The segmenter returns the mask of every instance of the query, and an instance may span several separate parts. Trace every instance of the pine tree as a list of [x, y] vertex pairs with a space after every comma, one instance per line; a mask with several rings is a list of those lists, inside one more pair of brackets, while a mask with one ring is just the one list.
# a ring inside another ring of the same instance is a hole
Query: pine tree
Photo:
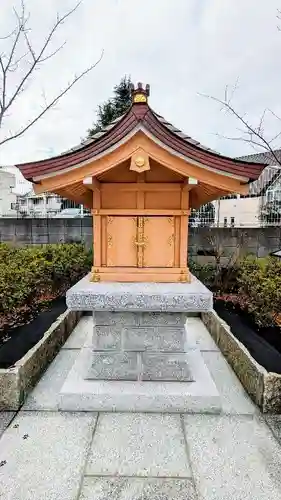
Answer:
[[97, 120], [89, 130], [87, 134], [89, 138], [91, 137], [108, 125], [114, 120], [124, 114], [128, 110], [131, 105], [131, 80], [130, 76], [125, 76], [121, 80], [119, 84], [114, 87], [113, 93], [113, 97], [109, 99], [102, 104], [98, 106], [97, 115]]

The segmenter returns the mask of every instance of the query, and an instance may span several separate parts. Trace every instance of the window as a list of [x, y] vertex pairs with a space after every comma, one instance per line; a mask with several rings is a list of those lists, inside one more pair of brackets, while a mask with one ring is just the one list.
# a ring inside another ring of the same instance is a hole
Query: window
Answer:
[[274, 194], [274, 200], [279, 201], [281, 201], [281, 190], [279, 189], [275, 191]]
[[268, 191], [267, 194], [267, 201], [269, 202], [273, 201], [273, 191]]
[[227, 227], [227, 217], [224, 217], [224, 227]]
[[234, 227], [235, 225], [235, 218], [233, 217], [231, 217], [230, 222], [231, 227]]

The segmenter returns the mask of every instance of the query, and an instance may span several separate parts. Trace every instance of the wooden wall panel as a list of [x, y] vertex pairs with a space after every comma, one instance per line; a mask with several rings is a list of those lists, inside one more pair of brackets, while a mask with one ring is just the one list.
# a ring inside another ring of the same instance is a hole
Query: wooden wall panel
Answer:
[[107, 209], [124, 208], [137, 208], [137, 197], [135, 192], [122, 191], [118, 191], [117, 186], [116, 189], [108, 192], [101, 191], [101, 208]]
[[145, 192], [145, 208], [166, 209], [166, 210], [171, 209], [181, 209], [181, 195], [180, 191], [176, 192]]

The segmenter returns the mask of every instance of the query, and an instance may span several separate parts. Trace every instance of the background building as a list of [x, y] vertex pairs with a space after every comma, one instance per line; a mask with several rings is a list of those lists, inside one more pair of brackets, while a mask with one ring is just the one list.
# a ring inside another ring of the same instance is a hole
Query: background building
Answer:
[[[245, 156], [238, 159], [265, 163], [269, 164], [263, 171], [258, 180], [249, 185], [249, 195], [232, 195], [221, 198], [213, 202], [213, 210], [209, 207], [204, 206], [200, 208], [191, 220], [191, 225], [196, 226], [201, 225], [205, 225], [225, 227], [262, 227], [268, 225], [281, 225], [281, 167], [271, 153], [262, 153]], [[281, 164], [281, 149], [274, 152]]]
[[15, 216], [16, 214], [14, 207], [16, 203], [17, 197], [13, 190], [14, 190], [16, 183], [15, 176], [11, 173], [0, 168], [0, 217], [5, 216]]
[[[57, 216], [66, 209], [72, 208], [77, 208], [77, 215], [87, 215], [89, 212], [84, 210], [82, 205], [77, 204], [70, 200], [67, 200], [55, 194], [51, 193], [36, 195], [33, 190], [32, 184], [25, 179], [17, 167], [13, 166], [2, 166], [0, 169], [0, 217], [15, 217], [20, 218], [24, 217], [45, 218]], [[68, 216], [74, 216], [73, 214]]]

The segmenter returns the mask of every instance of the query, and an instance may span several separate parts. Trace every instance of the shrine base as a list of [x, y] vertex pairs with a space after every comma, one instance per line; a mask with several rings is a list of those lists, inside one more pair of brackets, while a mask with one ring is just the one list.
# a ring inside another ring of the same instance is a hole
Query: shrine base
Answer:
[[220, 411], [220, 402], [218, 392], [199, 351], [192, 343], [192, 332], [187, 331], [185, 325], [187, 315], [212, 309], [212, 293], [193, 277], [191, 284], [131, 283], [90, 283], [87, 276], [67, 292], [67, 306], [73, 310], [93, 310], [93, 336], [91, 342], [87, 342], [63, 385], [60, 396], [60, 410], [107, 411], [119, 411], [216, 412]]

